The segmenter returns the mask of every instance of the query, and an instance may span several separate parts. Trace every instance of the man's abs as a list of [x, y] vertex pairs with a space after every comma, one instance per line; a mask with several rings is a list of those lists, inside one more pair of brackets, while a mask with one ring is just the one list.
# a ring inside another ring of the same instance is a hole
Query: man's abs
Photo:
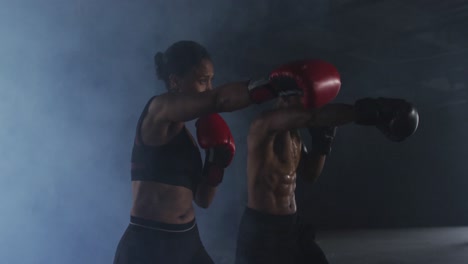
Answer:
[[133, 181], [132, 184], [133, 200], [133, 204], [131, 212], [131, 216], [172, 224], [183, 224], [191, 221], [195, 216], [194, 209], [192, 203], [193, 199], [193, 195], [192, 191], [184, 187], [169, 185], [156, 182], [146, 181]]
[[[254, 134], [249, 135], [249, 149], [247, 165], [248, 183], [248, 207], [263, 212], [273, 214], [291, 214], [296, 212], [296, 204], [294, 195], [296, 184], [296, 171], [300, 160], [301, 150], [301, 142], [297, 132], [291, 132], [287, 131], [268, 138], [258, 138], [258, 135]], [[259, 142], [264, 142], [261, 144], [256, 144]]]
[[262, 212], [277, 215], [281, 215], [292, 214], [296, 212], [295, 190], [296, 184], [296, 175], [258, 175], [253, 179], [249, 179], [248, 194], [248, 207]]

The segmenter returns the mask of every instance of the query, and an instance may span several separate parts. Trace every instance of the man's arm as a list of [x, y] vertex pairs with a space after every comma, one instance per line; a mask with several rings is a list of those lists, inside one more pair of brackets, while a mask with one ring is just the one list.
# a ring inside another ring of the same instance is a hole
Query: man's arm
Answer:
[[306, 109], [298, 107], [296, 108], [285, 108], [272, 110], [264, 112], [252, 122], [252, 126], [254, 127], [254, 131], [258, 132], [262, 132], [267, 135], [276, 133], [280, 131], [295, 130], [308, 127], [340, 126], [355, 121], [355, 113], [353, 105], [343, 104], [329, 104], [317, 109]]
[[307, 181], [308, 182], [314, 182], [318, 179], [322, 172], [325, 164], [326, 159], [326, 155], [324, 154], [313, 153], [309, 153], [304, 145], [301, 153], [301, 157], [297, 172], [298, 176]]
[[326, 158], [330, 153], [332, 149], [332, 145], [336, 135], [337, 127], [309, 127], [308, 131], [310, 135], [310, 146], [308, 149], [303, 143], [301, 151], [301, 158], [300, 163], [298, 169], [299, 176], [303, 178], [308, 181], [316, 181], [320, 175], [322, 173]]

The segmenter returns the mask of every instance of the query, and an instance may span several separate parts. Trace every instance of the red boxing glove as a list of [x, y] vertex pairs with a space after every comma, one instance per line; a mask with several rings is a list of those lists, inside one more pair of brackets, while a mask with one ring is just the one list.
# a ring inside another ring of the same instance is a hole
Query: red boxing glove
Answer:
[[205, 164], [203, 170], [204, 179], [206, 183], [212, 186], [216, 186], [221, 183], [224, 175], [224, 169], [230, 165], [235, 153], [235, 142], [228, 126], [222, 117], [217, 114], [212, 114], [199, 118], [196, 123], [197, 139], [200, 147], [206, 151]]
[[273, 86], [288, 87], [292, 88], [297, 86], [303, 92], [302, 97], [302, 103], [307, 108], [318, 108], [328, 103], [334, 99], [340, 91], [341, 83], [340, 76], [336, 68], [331, 64], [327, 62], [319, 60], [305, 60], [291, 63], [281, 66], [272, 72], [270, 76], [270, 81]]

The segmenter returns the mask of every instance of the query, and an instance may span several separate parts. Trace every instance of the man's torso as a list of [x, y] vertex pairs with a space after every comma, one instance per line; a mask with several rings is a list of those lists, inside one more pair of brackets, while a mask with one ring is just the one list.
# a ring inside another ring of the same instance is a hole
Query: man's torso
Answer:
[[252, 133], [249, 134], [247, 170], [248, 178], [248, 207], [267, 213], [278, 215], [288, 214], [292, 214], [296, 212], [296, 205], [294, 193], [296, 185], [296, 173], [301, 157], [301, 153], [302, 143], [298, 131], [286, 131], [258, 139], [259, 135]]

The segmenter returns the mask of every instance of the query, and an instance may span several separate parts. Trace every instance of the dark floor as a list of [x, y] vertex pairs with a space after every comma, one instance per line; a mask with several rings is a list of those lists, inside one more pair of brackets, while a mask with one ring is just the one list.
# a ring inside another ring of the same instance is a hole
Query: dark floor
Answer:
[[[342, 231], [333, 231], [323, 232], [318, 234], [318, 242], [326, 254], [331, 264], [448, 264], [468, 264], [468, 227], [457, 227], [453, 228], [398, 229], [392, 230], [364, 230]], [[231, 264], [233, 255], [234, 249], [212, 252], [211, 253], [217, 264]]]
[[468, 264], [468, 227], [459, 227], [455, 228], [402, 229], [394, 230], [352, 231], [326, 232], [319, 235], [319, 242], [332, 264], [358, 264], [372, 263], [385, 264], [404, 264], [408, 263], [415, 264]]

